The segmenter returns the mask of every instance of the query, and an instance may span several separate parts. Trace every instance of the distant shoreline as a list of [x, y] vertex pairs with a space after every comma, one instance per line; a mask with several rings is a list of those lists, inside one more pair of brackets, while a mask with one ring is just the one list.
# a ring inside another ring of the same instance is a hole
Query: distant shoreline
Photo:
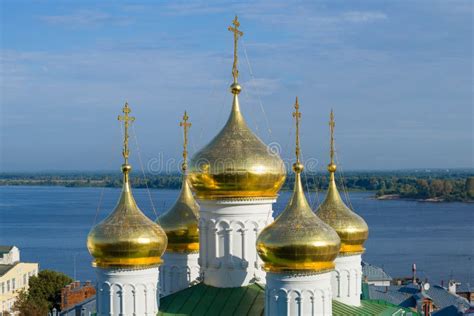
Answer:
[[448, 201], [444, 199], [439, 197], [433, 198], [420, 199], [414, 198], [403, 197], [398, 194], [386, 194], [384, 195], [374, 196], [375, 201], [376, 200], [385, 201], [397, 200], [414, 201], [418, 202], [437, 203], [447, 203], [451, 202], [466, 203], [474, 203], [474, 200], [452, 201]]
[[[386, 171], [382, 172], [354, 171], [338, 174], [336, 180], [340, 192], [346, 191], [353, 192], [375, 192], [373, 198], [379, 200], [406, 200], [435, 203], [448, 202], [463, 202], [470, 203], [474, 202], [474, 170], [460, 170], [446, 171], [446, 170], [424, 172], [412, 171]], [[117, 188], [121, 187], [122, 181], [120, 173], [90, 172], [72, 172], [70, 173], [0, 173], [0, 186], [51, 186], [74, 187], [94, 187]], [[182, 175], [178, 173], [173, 174], [151, 174], [132, 176], [131, 181], [134, 188], [162, 189], [181, 189]], [[305, 173], [304, 178], [305, 188], [310, 191], [322, 192], [327, 190], [329, 182], [328, 173]], [[291, 190], [293, 186], [294, 175], [289, 173], [281, 190]]]

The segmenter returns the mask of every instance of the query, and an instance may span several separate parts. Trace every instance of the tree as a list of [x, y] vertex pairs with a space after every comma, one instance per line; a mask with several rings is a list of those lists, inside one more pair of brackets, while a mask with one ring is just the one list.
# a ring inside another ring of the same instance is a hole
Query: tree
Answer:
[[439, 179], [435, 179], [431, 181], [431, 187], [432, 197], [439, 197], [443, 195], [444, 189], [444, 181]]
[[30, 316], [43, 315], [47, 314], [47, 311], [55, 308], [60, 311], [61, 297], [61, 289], [74, 280], [62, 273], [50, 270], [43, 270], [38, 273], [38, 276], [32, 276], [29, 280], [29, 289], [27, 293], [26, 292], [20, 293], [19, 298], [15, 304], [15, 310], [19, 311], [20, 315]]
[[14, 305], [13, 310], [21, 316], [42, 316], [47, 315], [48, 311], [48, 306], [46, 302], [42, 301], [36, 301], [32, 298], [30, 298], [28, 294], [25, 290], [21, 290], [18, 295]]
[[474, 177], [470, 177], [466, 179], [465, 188], [465, 190], [468, 196], [474, 198]]

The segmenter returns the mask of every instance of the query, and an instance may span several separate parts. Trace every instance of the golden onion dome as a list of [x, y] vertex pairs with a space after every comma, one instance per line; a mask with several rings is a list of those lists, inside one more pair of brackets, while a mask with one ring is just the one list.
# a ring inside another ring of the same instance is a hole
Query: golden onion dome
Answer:
[[123, 179], [123, 185], [120, 198], [113, 212], [101, 222], [92, 228], [88, 235], [87, 242], [87, 246], [90, 253], [94, 258], [93, 266], [100, 267], [139, 268], [144, 267], [158, 265], [162, 262], [161, 257], [165, 250], [167, 245], [167, 238], [165, 233], [161, 227], [144, 215], [138, 207], [133, 196], [129, 179], [129, 174], [132, 168], [128, 163], [128, 123], [134, 119], [128, 116], [130, 110], [126, 103], [124, 110], [125, 116], [119, 118], [125, 121], [125, 137], [123, 154], [126, 162], [122, 165]]
[[189, 176], [190, 183], [198, 198], [203, 199], [228, 198], [276, 197], [285, 180], [286, 174], [283, 162], [279, 156], [271, 151], [248, 127], [240, 111], [238, 95], [234, 93], [234, 100], [230, 116], [224, 127], [214, 139], [205, 147], [195, 154], [191, 160]]
[[199, 233], [198, 229], [199, 213], [199, 206], [196, 202], [189, 186], [186, 172], [187, 170], [187, 133], [191, 123], [187, 122], [189, 117], [185, 111], [181, 125], [184, 131], [183, 160], [182, 168], [183, 176], [181, 191], [175, 203], [166, 213], [159, 217], [158, 222], [167, 234], [168, 242], [167, 251], [174, 252], [195, 252], [199, 250]]
[[237, 65], [237, 38], [243, 34], [238, 30], [239, 23], [236, 18], [233, 22], [234, 27], [228, 27], [234, 34], [234, 57], [233, 72], [234, 82], [231, 86], [231, 91], [233, 95], [233, 103], [231, 112], [226, 124], [210, 143], [194, 155], [190, 163], [189, 181], [198, 198], [203, 199], [230, 198], [275, 198], [285, 180], [286, 174], [283, 162], [279, 156], [275, 153], [254, 134], [247, 125], [241, 112], [238, 98], [241, 88], [237, 81], [238, 74]]
[[335, 180], [335, 173], [337, 168], [334, 162], [334, 139], [333, 135], [334, 127], [334, 115], [331, 110], [331, 119], [330, 123], [331, 135], [331, 161], [328, 166], [328, 170], [330, 174], [330, 179], [327, 194], [324, 201], [315, 212], [322, 220], [333, 228], [338, 234], [341, 240], [340, 255], [349, 255], [364, 253], [364, 242], [367, 240], [369, 231], [368, 226], [364, 219], [348, 208], [342, 200], [337, 188]]
[[273, 272], [296, 271], [321, 272], [330, 270], [334, 268], [334, 259], [337, 257], [340, 245], [340, 240], [336, 232], [314, 214], [305, 197], [301, 181], [301, 173], [304, 167], [299, 161], [299, 148], [298, 125], [300, 114], [298, 110], [298, 103], [295, 104], [296, 111], [294, 114], [297, 119], [297, 161], [293, 167], [295, 178], [293, 194], [284, 211], [269, 225], [263, 229], [257, 240], [257, 251], [264, 263], [264, 269]]
[[175, 203], [166, 213], [159, 217], [159, 223], [166, 233], [168, 238], [168, 242], [167, 251], [176, 252], [195, 252], [199, 250], [199, 233], [198, 229], [199, 213], [199, 206], [196, 202], [193, 196], [187, 181], [186, 176], [184, 176], [180, 195]]

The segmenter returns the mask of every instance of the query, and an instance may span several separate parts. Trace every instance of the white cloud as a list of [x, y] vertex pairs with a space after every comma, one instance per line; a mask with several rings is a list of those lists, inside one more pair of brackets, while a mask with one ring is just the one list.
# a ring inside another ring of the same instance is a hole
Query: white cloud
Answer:
[[110, 23], [120, 25], [128, 25], [133, 21], [128, 17], [111, 15], [111, 14], [93, 10], [78, 10], [70, 14], [59, 15], [55, 15], [39, 16], [40, 20], [50, 24], [61, 25], [65, 25], [74, 27], [95, 26], [107, 23]]
[[165, 10], [167, 11], [166, 13], [173, 15], [197, 15], [218, 13], [226, 11], [226, 6], [222, 4], [205, 2], [201, 1], [194, 2], [173, 2], [166, 6]]
[[345, 21], [357, 23], [364, 23], [378, 21], [387, 19], [387, 15], [386, 14], [382, 12], [372, 11], [349, 11], [351, 12], [346, 12], [342, 14], [342, 19]]

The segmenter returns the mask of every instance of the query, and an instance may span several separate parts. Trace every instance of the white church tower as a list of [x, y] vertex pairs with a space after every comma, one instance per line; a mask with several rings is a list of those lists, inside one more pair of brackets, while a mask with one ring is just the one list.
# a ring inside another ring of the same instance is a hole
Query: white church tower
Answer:
[[199, 234], [198, 230], [199, 216], [199, 207], [194, 198], [188, 183], [187, 174], [187, 157], [188, 129], [192, 126], [188, 121], [189, 117], [185, 111], [182, 122], [179, 125], [183, 127], [184, 137], [182, 171], [183, 175], [181, 191], [174, 205], [164, 214], [159, 218], [158, 222], [165, 231], [168, 238], [168, 244], [167, 249], [164, 255], [164, 264], [160, 266], [160, 277], [161, 295], [165, 296], [173, 293], [188, 287], [199, 280], [200, 268], [198, 261], [199, 255]]
[[295, 177], [293, 194], [284, 211], [276, 218], [274, 222], [265, 228], [257, 239], [257, 252], [265, 263], [264, 267], [267, 272], [266, 276], [265, 303], [265, 316], [332, 316], [332, 301], [331, 278], [334, 267], [334, 260], [339, 252], [340, 240], [336, 232], [314, 214], [306, 199], [301, 181], [301, 173], [304, 168], [300, 160], [299, 131], [299, 123], [301, 115], [299, 111], [298, 99], [296, 99], [294, 116], [296, 120], [296, 162], [293, 166]]
[[356, 306], [360, 306], [360, 302], [362, 282], [362, 275], [361, 256], [364, 251], [363, 243], [368, 239], [368, 226], [362, 218], [347, 207], [342, 200], [336, 186], [335, 179], [336, 165], [334, 161], [334, 130], [335, 124], [333, 111], [331, 111], [330, 118], [330, 163], [327, 168], [330, 174], [330, 180], [327, 194], [325, 199], [316, 212], [319, 217], [337, 232], [341, 240], [341, 246], [339, 254], [335, 261], [335, 270], [332, 277], [332, 281], [333, 295], [334, 299], [348, 305]]
[[113, 212], [101, 222], [92, 228], [87, 239], [87, 246], [90, 253], [94, 258], [93, 265], [97, 273], [96, 296], [97, 315], [102, 316], [136, 315], [156, 315], [159, 309], [159, 288], [158, 284], [159, 272], [159, 266], [162, 262], [161, 257], [166, 248], [167, 242], [166, 234], [160, 226], [149, 219], [139, 209], [132, 194], [129, 176], [131, 169], [128, 159], [129, 154], [128, 143], [128, 126], [135, 119], [129, 116], [130, 110], [127, 103], [123, 109], [124, 115], [118, 118], [124, 122], [124, 145], [123, 150], [124, 162], [122, 166], [123, 180], [123, 186], [120, 198]]
[[202, 270], [204, 283], [216, 287], [236, 287], [245, 286], [253, 282], [265, 282], [265, 274], [255, 248], [257, 237], [261, 230], [272, 221], [272, 206], [285, 179], [285, 170], [284, 165], [278, 154], [273, 153], [248, 127], [241, 113], [238, 96], [242, 89], [238, 82], [237, 55], [238, 38], [244, 34], [238, 29], [240, 25], [236, 17], [229, 29], [234, 35], [234, 60], [232, 73], [234, 81], [230, 88], [233, 95], [232, 109], [228, 121], [216, 137], [193, 157], [190, 164], [189, 180], [192, 188], [196, 194], [200, 207], [199, 235], [200, 245], [199, 262]]

